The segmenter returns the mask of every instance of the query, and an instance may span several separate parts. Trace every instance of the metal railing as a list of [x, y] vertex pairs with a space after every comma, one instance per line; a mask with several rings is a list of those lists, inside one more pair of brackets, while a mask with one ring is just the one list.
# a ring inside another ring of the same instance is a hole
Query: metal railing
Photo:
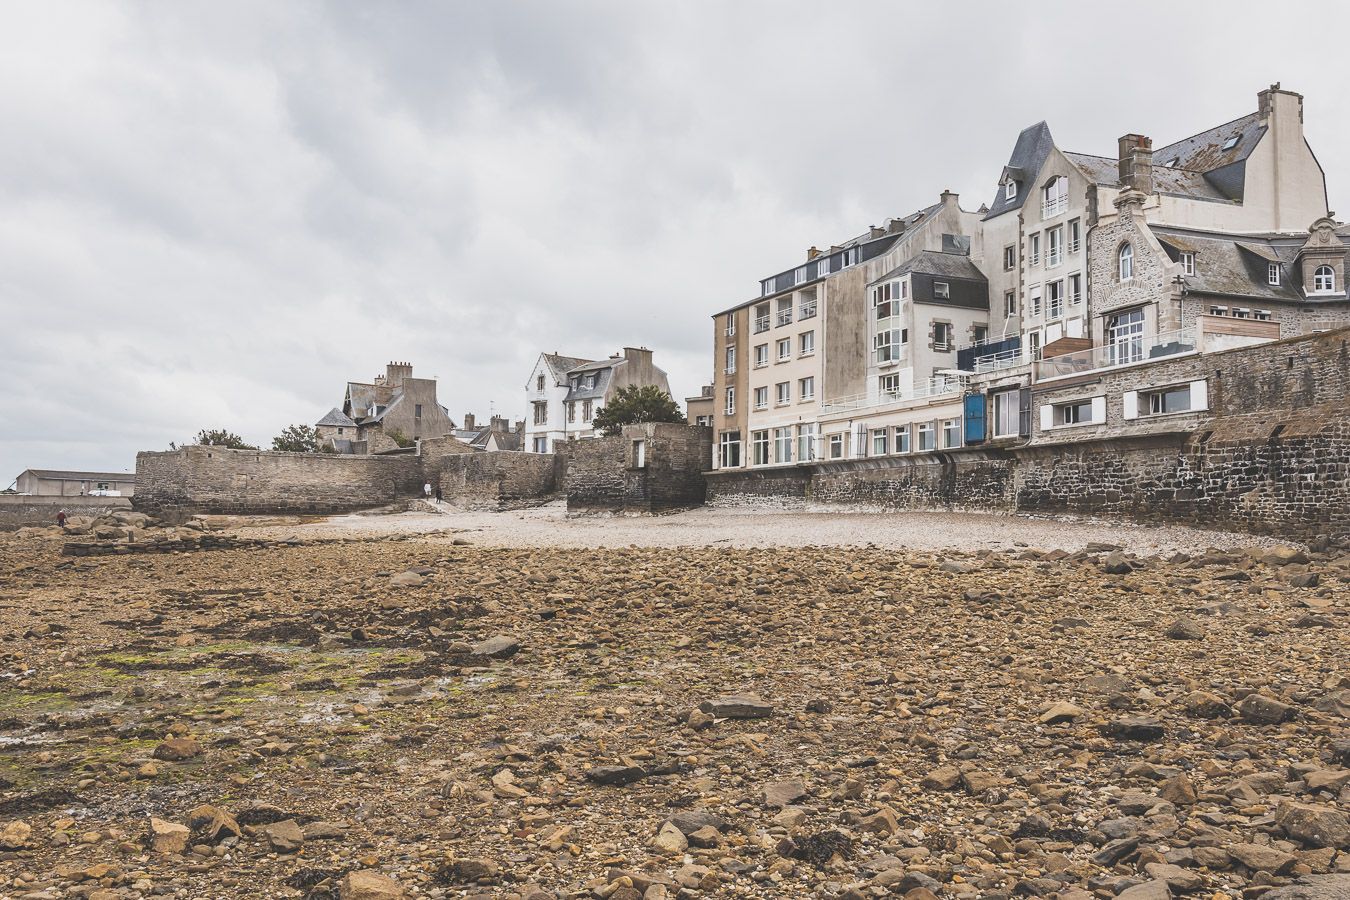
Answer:
[[728, 337], [735, 336], [736, 330], [734, 323], [733, 325], [729, 325], [724, 328], [724, 335]]
[[756, 317], [754, 324], [754, 333], [761, 333], [770, 330], [770, 317], [766, 315], [767, 316]]
[[974, 362], [974, 372], [978, 374], [1013, 368], [1032, 362], [1028, 350], [1020, 349], [1013, 349], [977, 358]]
[[1101, 369], [1132, 365], [1163, 358], [1196, 352], [1198, 347], [1194, 328], [1185, 328], [1153, 335], [1141, 335], [1119, 338], [1111, 343], [1040, 360], [1033, 366], [1033, 376], [1036, 381], [1072, 376]]
[[1050, 200], [1043, 200], [1042, 205], [1042, 218], [1046, 219], [1060, 214], [1067, 210], [1068, 206], [1068, 200], [1067, 195]]
[[777, 311], [776, 318], [776, 325], [780, 326], [792, 323], [792, 313], [791, 309]]
[[885, 391], [874, 397], [864, 394], [851, 395], [826, 401], [822, 404], [823, 413], [828, 413], [876, 407], [892, 404], [909, 402], [950, 395], [956, 396], [962, 393], [966, 382], [966, 378], [955, 376], [931, 378], [908, 389], [896, 391]]
[[817, 313], [817, 305], [815, 300], [810, 302], [802, 304], [799, 310], [798, 319], [806, 319], [815, 317]]

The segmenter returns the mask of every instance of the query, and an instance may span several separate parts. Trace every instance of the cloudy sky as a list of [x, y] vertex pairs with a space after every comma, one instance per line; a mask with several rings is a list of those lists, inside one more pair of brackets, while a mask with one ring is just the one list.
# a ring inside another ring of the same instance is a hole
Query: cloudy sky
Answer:
[[0, 488], [27, 466], [130, 470], [136, 449], [162, 449], [205, 428], [229, 428], [264, 446], [288, 422], [312, 422], [341, 400], [346, 380], [367, 380], [396, 358], [440, 379], [440, 397], [457, 420], [466, 411], [524, 417], [524, 381], [540, 350], [599, 357], [630, 343], [652, 346], [680, 396], [712, 375], [710, 314], [753, 295], [758, 279], [802, 260], [807, 246], [835, 242], [957, 190], [968, 209], [987, 201], [1020, 128], [1046, 118], [1062, 148], [1113, 156], [1117, 135], [1138, 130], [1163, 144], [1254, 110], [1258, 90], [1277, 80], [1306, 95], [1306, 134], [1327, 173], [1332, 207], [1350, 212], [1350, 118], [1341, 39], [1350, 17], [1339, 5], [1212, 3], [1134, 3], [1090, 13], [1088, 4], [1037, 2], [1008, 17], [1006, 3], [522, 2], [50, 3], [4, 2], [0, 40], [0, 378], [8, 404], [0, 424]]

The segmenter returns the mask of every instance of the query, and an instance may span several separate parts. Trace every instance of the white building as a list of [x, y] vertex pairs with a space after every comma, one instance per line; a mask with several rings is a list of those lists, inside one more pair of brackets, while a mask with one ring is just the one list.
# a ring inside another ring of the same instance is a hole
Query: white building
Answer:
[[646, 348], [625, 347], [623, 352], [598, 361], [547, 353], [541, 354], [526, 385], [526, 398], [528, 409], [525, 449], [538, 453], [553, 452], [560, 441], [596, 436], [592, 425], [594, 418], [619, 389], [631, 386], [655, 386], [669, 395], [670, 391], [667, 374], [652, 363], [652, 351]]

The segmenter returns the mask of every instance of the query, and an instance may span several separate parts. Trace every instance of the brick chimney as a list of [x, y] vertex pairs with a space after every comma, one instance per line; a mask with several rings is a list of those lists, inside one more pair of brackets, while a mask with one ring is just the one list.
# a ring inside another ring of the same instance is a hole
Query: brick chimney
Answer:
[[504, 433], [508, 432], [508, 421], [505, 417], [493, 415], [490, 421], [490, 428], [491, 432]]
[[886, 229], [873, 225], [869, 227], [870, 239], [880, 238], [886, 234]]
[[473, 413], [466, 413], [463, 417], [463, 430], [467, 431], [471, 431], [475, 430], [475, 424], [476, 418]]
[[813, 261], [822, 253], [817, 247], [813, 246], [807, 249], [807, 261]]
[[1152, 174], [1153, 156], [1152, 143], [1149, 137], [1137, 134], [1128, 134], [1118, 138], [1118, 168], [1121, 185], [1125, 189], [1131, 189], [1147, 195], [1153, 193], [1153, 181]]
[[412, 375], [412, 364], [405, 362], [390, 362], [387, 366], [385, 383], [391, 387], [396, 387], [402, 384], [405, 379], [411, 379]]
[[515, 432], [518, 434], [523, 434], [525, 430], [525, 419], [515, 421]]

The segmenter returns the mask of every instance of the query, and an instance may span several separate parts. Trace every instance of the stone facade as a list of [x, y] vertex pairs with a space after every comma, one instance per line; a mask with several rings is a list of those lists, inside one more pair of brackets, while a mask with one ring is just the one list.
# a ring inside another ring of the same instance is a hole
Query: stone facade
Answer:
[[584, 512], [648, 513], [698, 506], [705, 501], [706, 489], [703, 471], [711, 453], [712, 428], [659, 423], [624, 426], [622, 435], [568, 443], [565, 479], [569, 511]]
[[444, 456], [436, 462], [438, 480], [445, 500], [466, 508], [500, 509], [537, 504], [551, 499], [560, 490], [562, 459], [554, 454], [538, 454], [515, 451], [489, 451], [485, 452]]
[[63, 510], [71, 517], [80, 516], [96, 517], [120, 509], [129, 509], [132, 501], [125, 497], [83, 497], [0, 495], [0, 532], [28, 526], [45, 526], [56, 525], [56, 515]]

